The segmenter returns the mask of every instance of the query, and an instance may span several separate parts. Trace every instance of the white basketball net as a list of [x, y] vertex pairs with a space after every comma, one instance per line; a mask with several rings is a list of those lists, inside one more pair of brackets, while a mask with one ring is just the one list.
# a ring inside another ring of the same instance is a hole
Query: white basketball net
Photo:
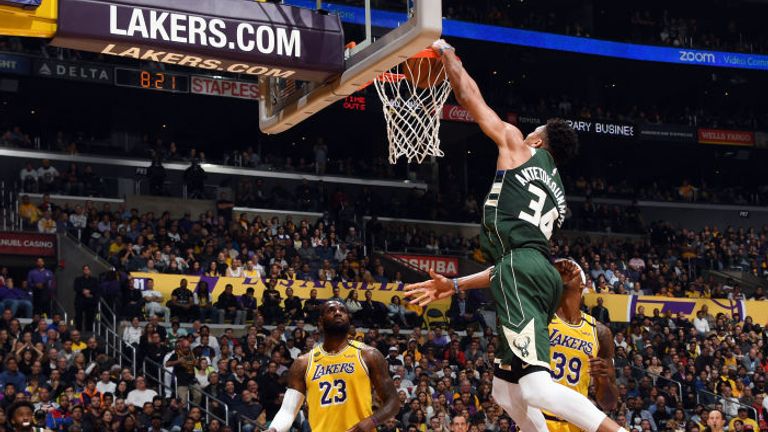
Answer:
[[[426, 78], [419, 75], [426, 74], [431, 78], [426, 82], [432, 82], [432, 77], [445, 76], [444, 68], [441, 62], [431, 62], [429, 58], [418, 58], [413, 71], [407, 62], [396, 66], [388, 73], [375, 78], [374, 83], [383, 105], [383, 110], [387, 126], [387, 135], [389, 143], [389, 162], [394, 165], [399, 157], [405, 156], [409, 162], [415, 161], [421, 163], [428, 156], [445, 156], [440, 147], [439, 130], [443, 107], [451, 91], [451, 86], [447, 79], [422, 89], [415, 84]], [[403, 75], [401, 70], [407, 68], [412, 81]]]

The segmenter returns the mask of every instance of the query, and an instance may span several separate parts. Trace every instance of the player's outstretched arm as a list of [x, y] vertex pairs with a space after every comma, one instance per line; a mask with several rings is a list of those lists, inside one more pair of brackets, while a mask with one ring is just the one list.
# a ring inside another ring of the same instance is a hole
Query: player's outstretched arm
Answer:
[[309, 354], [304, 354], [297, 359], [290, 368], [289, 372], [287, 389], [280, 409], [270, 424], [269, 432], [288, 432], [304, 402], [304, 396], [306, 392], [306, 385], [304, 378], [309, 358]]
[[590, 372], [596, 383], [596, 394], [597, 402], [602, 409], [610, 412], [616, 408], [618, 401], [618, 388], [616, 384], [615, 370], [613, 361], [614, 355], [614, 345], [612, 332], [608, 327], [597, 321], [597, 330], [600, 347], [597, 357], [590, 359]]
[[497, 114], [488, 106], [483, 97], [475, 80], [468, 74], [461, 61], [456, 55], [454, 48], [445, 41], [441, 39], [432, 44], [432, 48], [441, 58], [454, 93], [458, 103], [467, 110], [478, 123], [485, 134], [495, 142], [500, 149], [509, 149], [513, 143], [511, 136], [518, 136], [522, 143], [522, 134], [517, 127], [501, 120]]
[[375, 431], [377, 427], [396, 415], [399, 411], [401, 407], [396, 388], [388, 370], [388, 364], [382, 354], [376, 348], [366, 347], [363, 352], [363, 360], [368, 369], [372, 384], [378, 396], [383, 402], [382, 406], [371, 416], [362, 420], [356, 425], [346, 432], [364, 432]]
[[430, 269], [429, 274], [432, 279], [418, 283], [406, 285], [404, 296], [410, 298], [410, 303], [421, 306], [425, 306], [435, 301], [449, 297], [455, 293], [457, 284], [459, 290], [465, 290], [486, 288], [490, 286], [490, 281], [491, 273], [494, 267], [492, 266], [483, 271], [471, 275], [456, 279], [456, 285], [453, 280], [449, 279], [435, 272], [434, 269]]

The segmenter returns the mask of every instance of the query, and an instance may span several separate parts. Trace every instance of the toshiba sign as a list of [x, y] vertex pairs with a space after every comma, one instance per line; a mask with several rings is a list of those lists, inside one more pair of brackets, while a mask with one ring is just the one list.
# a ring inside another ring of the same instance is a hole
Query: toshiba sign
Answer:
[[226, 79], [221, 79], [203, 76], [192, 76], [191, 83], [191, 93], [198, 94], [225, 97], [253, 100], [258, 100], [260, 96], [259, 84], [255, 82], [248, 82]]
[[436, 272], [445, 276], [452, 277], [458, 275], [458, 258], [453, 257], [431, 256], [410, 255], [398, 254], [392, 254], [393, 257], [423, 271], [427, 271], [433, 268]]

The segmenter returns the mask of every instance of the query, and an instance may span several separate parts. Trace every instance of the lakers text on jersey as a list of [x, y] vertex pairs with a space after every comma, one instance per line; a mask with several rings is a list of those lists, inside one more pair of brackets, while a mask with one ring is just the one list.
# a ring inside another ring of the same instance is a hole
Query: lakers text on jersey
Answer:
[[363, 360], [362, 351], [365, 345], [356, 341], [349, 341], [349, 345], [338, 353], [332, 354], [326, 353], [319, 344], [311, 351], [305, 378], [309, 423], [313, 431], [345, 431], [372, 414], [372, 388], [368, 370]]
[[[568, 324], [555, 315], [549, 325], [550, 337], [551, 372], [553, 380], [576, 391], [582, 395], [587, 396], [590, 383], [589, 359], [597, 355], [599, 348], [596, 319], [589, 315], [582, 312], [580, 324], [574, 325]], [[564, 421], [545, 411], [544, 413], [550, 432], [577, 432], [578, 428]]]

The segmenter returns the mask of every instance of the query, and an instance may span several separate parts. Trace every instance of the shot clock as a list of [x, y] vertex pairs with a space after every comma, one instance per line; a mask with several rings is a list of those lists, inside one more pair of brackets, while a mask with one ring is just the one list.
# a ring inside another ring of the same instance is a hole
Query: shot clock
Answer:
[[139, 69], [115, 68], [115, 84], [119, 86], [136, 88], [159, 91], [179, 93], [189, 93], [189, 76], [187, 75], [162, 71]]

